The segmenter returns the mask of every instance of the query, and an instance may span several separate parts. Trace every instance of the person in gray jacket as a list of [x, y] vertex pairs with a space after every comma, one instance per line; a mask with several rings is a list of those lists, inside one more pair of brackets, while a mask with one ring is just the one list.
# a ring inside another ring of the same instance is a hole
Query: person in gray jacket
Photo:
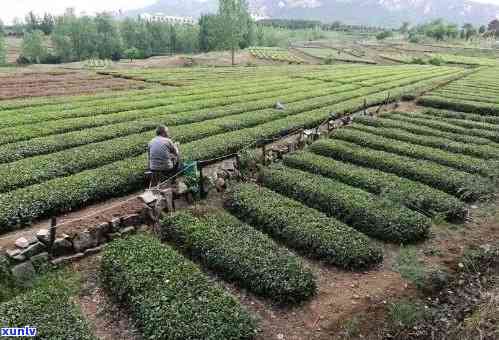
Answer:
[[180, 152], [177, 144], [171, 139], [168, 128], [163, 125], [159, 125], [156, 130], [156, 137], [151, 140], [148, 145], [148, 161], [149, 169], [152, 173], [152, 180], [151, 185], [156, 186], [163, 179], [173, 175], [177, 172], [180, 167]]

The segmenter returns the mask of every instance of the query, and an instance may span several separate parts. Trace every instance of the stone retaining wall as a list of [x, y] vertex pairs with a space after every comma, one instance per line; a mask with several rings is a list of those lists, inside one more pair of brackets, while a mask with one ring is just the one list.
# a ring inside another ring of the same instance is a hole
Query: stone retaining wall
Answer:
[[141, 212], [114, 218], [106, 222], [102, 222], [92, 227], [88, 227], [82, 230], [76, 231], [69, 234], [63, 233], [57, 235], [52, 245], [50, 243], [49, 229], [40, 229], [36, 234], [29, 237], [22, 237], [17, 239], [12, 247], [4, 250], [0, 249], [0, 262], [9, 267], [13, 277], [19, 284], [24, 284], [34, 277], [38, 269], [50, 264], [55, 265], [62, 265], [99, 252], [107, 242], [123, 236], [135, 233], [139, 227], [145, 224], [147, 219], [147, 212], [148, 208], [144, 204], [144, 208]]

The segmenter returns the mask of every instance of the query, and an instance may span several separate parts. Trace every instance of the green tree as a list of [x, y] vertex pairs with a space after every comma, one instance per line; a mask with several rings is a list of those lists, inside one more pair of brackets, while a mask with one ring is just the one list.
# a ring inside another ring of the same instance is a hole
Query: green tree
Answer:
[[122, 44], [118, 29], [112, 17], [109, 14], [103, 13], [97, 15], [94, 20], [96, 26], [97, 36], [97, 52], [100, 59], [110, 59], [113, 55], [117, 54], [121, 54], [122, 48]]
[[479, 29], [479, 33], [482, 34], [483, 34], [487, 31], [487, 27], [485, 25], [481, 25]]
[[235, 51], [240, 48], [240, 43], [247, 32], [248, 28], [248, 18], [249, 16], [247, 0], [219, 0], [219, 13], [221, 25], [221, 32], [223, 39], [224, 47], [230, 49], [231, 55], [232, 65], [235, 65]]
[[0, 18], [0, 36], [2, 36], [2, 37], [6, 34], [4, 24], [2, 20]]
[[25, 20], [25, 26], [27, 31], [30, 32], [34, 31], [35, 30], [39, 30], [39, 18], [35, 15], [33, 11], [31, 11], [26, 15]]
[[160, 22], [149, 22], [146, 24], [148, 30], [151, 37], [151, 46], [153, 55], [163, 55], [170, 52], [170, 25], [166, 23]]
[[[139, 50], [139, 54], [136, 58], [144, 58], [149, 57], [153, 55], [153, 42], [152, 44], [153, 36], [152, 31], [149, 30], [147, 21], [140, 19], [135, 19], [127, 18], [121, 23], [120, 30], [124, 48], [129, 49], [134, 47]], [[170, 30], [170, 26], [165, 26], [167, 30]]]
[[409, 32], [410, 24], [409, 22], [403, 22], [403, 23], [399, 30], [401, 34], [407, 34]]
[[240, 48], [244, 49], [245, 48], [255, 45], [256, 41], [256, 25], [252, 18], [248, 15], [246, 18], [247, 22], [246, 25], [247, 27], [242, 37], [242, 41], [240, 43]]
[[496, 38], [499, 37], [499, 20], [497, 19], [495, 19], [491, 21], [488, 26], [488, 31], [496, 37]]
[[138, 49], [134, 47], [127, 49], [124, 52], [125, 56], [129, 59], [130, 59], [130, 62], [133, 62], [133, 60], [138, 58], [140, 53]]
[[199, 49], [204, 52], [215, 50], [220, 48], [220, 36], [221, 24], [220, 19], [218, 15], [211, 14], [209, 15], [202, 15], [199, 21]]
[[39, 29], [45, 33], [46, 35], [50, 35], [53, 32], [55, 24], [55, 20], [53, 16], [50, 14], [49, 13], [45, 13], [43, 19], [42, 18], [39, 24]]
[[449, 38], [457, 38], [459, 35], [459, 29], [457, 25], [453, 24], [450, 24], [446, 26], [446, 31], [445, 35]]
[[393, 36], [393, 32], [388, 30], [385, 30], [376, 35], [376, 39], [379, 40], [384, 40], [388, 38]]
[[44, 33], [39, 30], [33, 30], [35, 31], [25, 33], [22, 44], [22, 52], [21, 54], [31, 62], [34, 63], [39, 63], [48, 55], [47, 48], [44, 43]]
[[185, 53], [193, 53], [199, 51], [199, 29], [197, 26], [183, 25], [175, 25], [176, 39], [177, 41], [176, 46], [176, 50]]
[[69, 34], [70, 29], [69, 28], [70, 23], [69, 22], [72, 18], [66, 15], [64, 15], [55, 19], [54, 29], [51, 35], [51, 39], [53, 47], [55, 54], [61, 57], [62, 61], [67, 62], [76, 60], [76, 55], [74, 49], [74, 45], [72, 40]]
[[16, 17], [16, 18], [13, 19], [12, 27], [12, 31], [16, 36], [20, 36], [23, 34], [24, 30], [24, 25], [20, 19]]
[[6, 62], [6, 46], [5, 39], [3, 34], [0, 34], [0, 65], [5, 64]]
[[462, 29], [464, 36], [464, 37], [467, 41], [471, 39], [473, 37], [477, 35], [477, 31], [475, 27], [471, 24], [469, 23], [467, 23], [463, 25]]

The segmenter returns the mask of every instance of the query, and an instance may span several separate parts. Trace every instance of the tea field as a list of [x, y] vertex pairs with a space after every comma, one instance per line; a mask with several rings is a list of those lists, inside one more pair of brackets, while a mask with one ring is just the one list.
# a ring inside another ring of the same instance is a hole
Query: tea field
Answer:
[[[224, 72], [216, 70], [212, 76], [220, 75], [219, 82], [208, 81], [182, 86], [175, 90], [155, 88], [140, 91], [104, 93], [94, 96], [68, 97], [2, 101], [0, 105], [0, 224], [2, 233], [17, 228], [43, 216], [81, 207], [89, 203], [124, 194], [141, 188], [146, 164], [145, 146], [158, 122], [170, 126], [173, 136], [181, 143], [184, 157], [189, 160], [207, 159], [236, 151], [256, 141], [285, 134], [292, 129], [316, 126], [332, 115], [340, 117], [343, 113], [357, 111], [366, 105], [374, 105], [385, 101], [389, 93], [392, 100], [408, 94], [425, 91], [439, 84], [461, 76], [470, 71], [449, 67], [411, 66], [382, 67], [354, 66], [311, 68], [299, 67], [293, 72], [291, 68], [233, 69], [227, 71], [235, 76], [239, 73], [239, 79], [225, 79]], [[208, 71], [204, 69], [194, 69], [190, 72], [183, 71], [173, 75], [182, 81], [202, 78]], [[274, 109], [277, 100], [285, 104], [286, 110]], [[167, 76], [168, 72], [158, 72], [159, 77]]]
[[282, 62], [286, 62], [290, 64], [301, 64], [305, 62], [302, 59], [294, 54], [288, 50], [282, 48], [274, 47], [249, 47], [249, 51], [255, 58], [271, 61]]
[[[146, 233], [109, 242], [99, 260], [99, 282], [113, 301], [125, 307], [142, 337], [153, 339], [262, 339], [260, 319], [254, 315], [254, 305], [303, 312], [300, 307], [324, 297], [324, 271], [311, 266], [330, 266], [347, 273], [384, 270], [385, 245], [417, 245], [430, 238], [436, 223], [463, 223], [470, 218], [470, 205], [492, 199], [498, 191], [499, 165], [499, 101], [498, 70], [494, 68], [462, 68], [450, 66], [410, 65], [381, 66], [355, 65], [316, 66], [292, 65], [252, 67], [106, 70], [101, 72], [116, 79], [150, 83], [148, 88], [74, 96], [59, 96], [0, 101], [0, 235], [24, 228], [43, 217], [85, 207], [90, 204], [143, 189], [146, 166], [146, 146], [158, 124], [167, 124], [186, 161], [208, 159], [259, 146], [265, 140], [284, 136], [297, 129], [316, 127], [329, 118], [340, 118], [386, 102], [418, 97], [418, 110], [392, 109], [376, 115], [353, 114], [353, 123], [334, 130], [326, 136], [260, 170], [257, 181], [235, 183], [219, 198], [224, 207], [199, 206], [166, 215], [160, 221], [160, 240]], [[79, 309], [69, 286], [58, 280], [0, 304], [0, 322], [11, 325], [36, 321], [43, 325], [41, 338], [95, 339], [91, 325]]]

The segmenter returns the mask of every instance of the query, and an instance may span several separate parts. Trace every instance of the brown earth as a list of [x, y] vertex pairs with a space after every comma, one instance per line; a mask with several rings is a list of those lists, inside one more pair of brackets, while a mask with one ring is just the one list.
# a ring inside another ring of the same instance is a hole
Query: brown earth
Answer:
[[90, 72], [60, 71], [56, 72], [24, 72], [19, 72], [0, 74], [0, 100], [23, 98], [47, 96], [54, 96], [99, 93], [103, 91], [135, 89], [142, 89], [151, 86], [143, 82], [116, 78], [110, 76], [96, 75]]
[[[237, 297], [247, 309], [254, 313], [261, 320], [257, 339], [284, 339], [291, 340], [314, 339], [347, 339], [348, 326], [352, 320], [360, 319], [357, 338], [382, 339], [383, 333], [381, 328], [385, 321], [387, 306], [390, 302], [402, 298], [420, 297], [421, 293], [409, 282], [402, 278], [393, 266], [400, 250], [399, 246], [380, 244], [384, 248], [385, 260], [378, 268], [364, 272], [349, 272], [314, 261], [304, 259], [305, 264], [310, 267], [317, 277], [318, 293], [313, 299], [300, 306], [292, 308], [282, 308], [259, 298], [244, 290], [216, 278], [212, 273], [207, 273]], [[497, 208], [499, 200], [481, 206], [473, 211], [473, 220], [467, 224], [457, 225], [442, 224], [434, 227], [429, 240], [416, 246], [419, 258], [426, 266], [453, 269], [457, 268], [457, 261], [467, 247], [496, 242], [499, 237], [499, 215]], [[82, 277], [83, 287], [77, 301], [93, 325], [97, 335], [103, 339], [139, 339], [137, 331], [130, 320], [126, 310], [111, 301], [98, 281], [98, 272], [101, 255], [97, 255], [73, 264], [73, 269]]]

